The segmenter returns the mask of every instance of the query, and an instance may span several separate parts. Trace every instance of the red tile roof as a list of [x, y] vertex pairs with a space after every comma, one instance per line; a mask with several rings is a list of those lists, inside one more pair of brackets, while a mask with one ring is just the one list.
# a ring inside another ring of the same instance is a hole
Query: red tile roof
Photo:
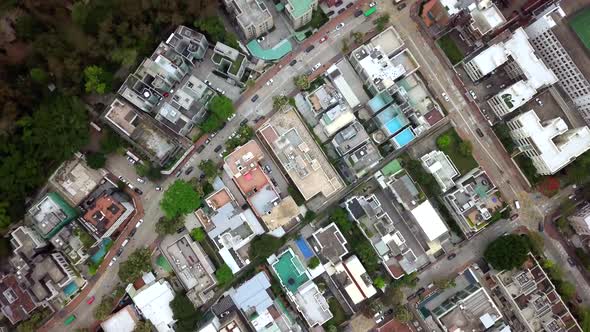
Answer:
[[12, 324], [15, 324], [29, 317], [29, 313], [35, 309], [36, 305], [27, 291], [22, 289], [18, 283], [17, 278], [13, 275], [5, 275], [0, 281], [0, 302], [2, 311], [6, 317], [8, 317]]

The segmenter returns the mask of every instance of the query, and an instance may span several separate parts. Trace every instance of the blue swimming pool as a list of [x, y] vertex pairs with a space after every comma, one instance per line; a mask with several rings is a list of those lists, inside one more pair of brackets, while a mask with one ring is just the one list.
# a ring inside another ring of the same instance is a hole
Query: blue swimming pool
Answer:
[[63, 290], [65, 295], [70, 296], [76, 293], [79, 288], [76, 284], [75, 282], [72, 282], [65, 286]]
[[393, 118], [385, 124], [385, 126], [389, 132], [390, 135], [394, 134], [402, 128], [402, 124], [398, 118]]
[[97, 252], [93, 254], [90, 258], [90, 259], [93, 263], [97, 264], [102, 261], [103, 257], [105, 256], [113, 241], [109, 238], [104, 238], [106, 239], [103, 239]]
[[411, 128], [409, 127], [400, 132], [400, 133], [394, 136], [394, 141], [397, 143], [398, 147], [402, 147], [406, 145], [410, 142], [415, 138], [415, 136]]
[[300, 237], [295, 241], [298, 247], [306, 259], [307, 259], [314, 256], [314, 254], [310, 247], [307, 244], [303, 238]]

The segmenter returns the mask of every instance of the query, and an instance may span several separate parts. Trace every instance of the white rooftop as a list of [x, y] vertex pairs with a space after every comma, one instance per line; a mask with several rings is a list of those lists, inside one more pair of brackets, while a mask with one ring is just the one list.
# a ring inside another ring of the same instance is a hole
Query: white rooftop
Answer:
[[479, 31], [483, 35], [492, 30], [504, 24], [506, 20], [500, 11], [495, 4], [488, 0], [482, 0], [477, 4], [473, 4], [469, 6], [470, 12], [473, 20], [473, 24]]
[[590, 149], [590, 129], [586, 126], [570, 130], [562, 118], [555, 118], [542, 123], [534, 111], [531, 110], [516, 117], [514, 120], [518, 119], [523, 126], [521, 129], [529, 134], [532, 141], [537, 148], [539, 153], [538, 157], [543, 159], [549, 169], [553, 172], [557, 171], [565, 165], [569, 164], [575, 158]]
[[426, 200], [412, 210], [410, 211], [427, 237], [429, 241], [433, 241], [442, 235], [448, 232], [448, 230], [445, 224], [437, 212], [431, 204], [429, 200]]
[[170, 284], [165, 279], [161, 279], [148, 286], [145, 286], [132, 296], [132, 299], [138, 309], [146, 319], [150, 320], [159, 332], [172, 332], [175, 330], [172, 327], [174, 321], [173, 314], [169, 304], [174, 299], [175, 294]]
[[438, 150], [434, 150], [421, 157], [422, 162], [427, 171], [433, 175], [441, 188], [441, 192], [445, 192], [456, 184], [453, 179], [459, 175], [459, 173], [455, 166], [449, 158], [444, 152]]
[[360, 104], [360, 102], [356, 95], [350, 86], [344, 78], [337, 66], [334, 64], [327, 70], [327, 74], [331, 77], [333, 84], [338, 90], [342, 95], [348, 104], [350, 108], [354, 108]]
[[366, 281], [363, 277], [364, 274], [366, 276], [367, 272], [357, 256], [352, 256], [343, 263], [346, 272], [352, 280], [352, 282], [346, 286], [344, 288], [347, 293], [355, 304], [362, 302], [362, 301], [371, 297], [377, 293], [375, 287], [370, 283], [370, 279]]
[[333, 317], [326, 300], [314, 282], [310, 280], [306, 284], [302, 285], [294, 296], [294, 301], [298, 309], [303, 315], [308, 324], [312, 327], [318, 325], [322, 325]]
[[[501, 91], [497, 95], [503, 100], [508, 108], [509, 112], [510, 112], [520, 107], [526, 103], [533, 98], [537, 91], [537, 89], [529, 84], [532, 81], [526, 81], [522, 80], [515, 83]], [[505, 102], [509, 99], [510, 103]]]
[[138, 319], [136, 314], [134, 310], [130, 304], [126, 306], [114, 314], [110, 316], [104, 321], [100, 324], [104, 332], [133, 332], [135, 328]]
[[330, 137], [335, 134], [341, 129], [353, 122], [356, 118], [351, 109], [342, 105], [336, 105], [336, 106], [324, 113], [321, 118], [321, 122], [323, 126], [323, 129], [328, 137]]
[[[395, 82], [395, 80], [406, 74], [406, 70], [402, 64], [395, 66], [391, 61], [380, 45], [378, 45], [373, 48], [364, 47], [364, 50], [369, 53], [369, 54], [360, 60], [359, 63], [368, 78], [372, 81], [381, 80], [386, 89], [392, 86]], [[355, 50], [354, 54], [357, 54]]]
[[457, 5], [459, 1], [457, 0], [440, 0], [440, 2], [447, 11], [448, 15], [451, 16], [452, 16], [459, 13], [461, 10]]

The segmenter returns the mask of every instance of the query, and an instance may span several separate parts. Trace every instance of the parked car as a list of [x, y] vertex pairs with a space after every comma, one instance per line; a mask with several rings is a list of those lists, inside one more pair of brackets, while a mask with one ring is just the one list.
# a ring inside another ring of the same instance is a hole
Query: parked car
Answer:
[[327, 13], [326, 14], [328, 17], [333, 15], [334, 13], [334, 11], [330, 11]]
[[264, 41], [266, 39], [264, 38], [266, 37], [262, 36], [258, 38], [257, 41], [260, 42]]
[[211, 82], [207, 80], [205, 80], [204, 83], [209, 86], [211, 85]]
[[442, 94], [443, 99], [448, 102], [450, 101], [450, 99], [448, 95], [444, 92]]
[[161, 191], [162, 189], [162, 187], [160, 186], [156, 186], [155, 189], [157, 191]]
[[335, 29], [337, 31], [343, 28], [345, 24], [342, 22], [338, 24]]
[[469, 90], [469, 94], [471, 95], [474, 100], [478, 99], [477, 98], [477, 97], [474, 91], [473, 90]]
[[221, 145], [217, 145], [219, 146], [215, 147], [214, 152], [216, 152], [216, 153], [220, 151], [222, 148], [222, 146]]
[[353, 4], [355, 3], [350, 2], [352, 3], [348, 3], [346, 6], [346, 8], [350, 8], [355, 5]]
[[123, 248], [119, 248], [119, 249], [116, 254], [117, 257], [120, 257], [124, 250]]
[[272, 172], [272, 170], [270, 166], [269, 165], [265, 165], [264, 168], [268, 174], [271, 174]]
[[544, 232], [544, 222], [542, 221], [541, 220], [538, 224], [538, 228], [539, 232]]
[[133, 228], [129, 234], [129, 237], [133, 237], [135, 235], [137, 228]]
[[315, 47], [314, 45], [310, 45], [310, 46], [306, 48], [305, 52], [308, 53], [312, 51]]
[[146, 182], [143, 178], [139, 177], [135, 180], [137, 180], [137, 182], [142, 183], [142, 184]]
[[342, 0], [338, 0], [337, 2], [336, 0], [335, 6], [337, 7], [342, 5], [343, 3], [343, 1]]
[[520, 216], [517, 214], [515, 214], [511, 216], [510, 219], [511, 221], [515, 220]]
[[227, 118], [227, 121], [231, 121], [236, 115], [235, 113], [231, 115]]
[[415, 293], [410, 294], [407, 298], [407, 301], [410, 301], [417, 297], [417, 294]]
[[181, 172], [183, 171], [179, 170], [175, 173], [175, 177], [181, 177], [179, 176], [183, 173]]
[[363, 11], [361, 10], [357, 10], [354, 14], [355, 17], [359, 17], [359, 16], [363, 15]]
[[138, 188], [134, 188], [133, 190], [138, 194], [141, 195], [143, 194], [143, 191], [142, 190]]
[[456, 253], [452, 253], [448, 255], [447, 258], [449, 260], [451, 260], [455, 258], [456, 257]]
[[196, 150], [197, 154], [198, 153], [202, 152], [205, 148], [205, 147], [204, 143], [203, 145], [200, 145]]
[[320, 43], [321, 43], [325, 42], [328, 38], [328, 36], [326, 35], [320, 39], [319, 42]]
[[416, 292], [417, 295], [419, 296], [425, 292], [427, 290], [423, 287], [419, 288]]
[[117, 257], [115, 255], [109, 263], [109, 266], [111, 266], [117, 261]]
[[397, 6], [397, 10], [400, 11], [402, 10], [407, 6], [406, 3], [402, 3]]
[[243, 126], [247, 125], [247, 124], [249, 120], [248, 119], [244, 119], [240, 122], [240, 126]]
[[538, 105], [542, 107], [544, 105], [542, 101], [538, 98], [536, 98], [535, 101], [536, 101]]
[[178, 235], [179, 234], [185, 231], [186, 229], [187, 228], [183, 226], [177, 230]]
[[376, 2], [372, 1], [374, 2], [369, 3], [369, 7], [371, 8], [376, 6]]
[[210, 138], [214, 138], [217, 134], [217, 131], [212, 132], [209, 136]]
[[199, 180], [203, 180], [206, 176], [206, 174], [205, 173], [201, 173], [199, 177]]
[[477, 133], [479, 137], [484, 137], [484, 135], [480, 128], [476, 128], [476, 133]]
[[338, 14], [342, 14], [346, 9], [347, 8], [340, 8], [342, 9], [338, 10]]
[[94, 302], [95, 298], [95, 296], [91, 296], [91, 297], [87, 299], [86, 303], [90, 305], [91, 304]]
[[289, 64], [290, 66], [294, 66], [297, 62], [296, 58], [295, 60], [294, 58]]
[[269, 86], [273, 84], [274, 82], [275, 81], [271, 78], [272, 79], [269, 79], [266, 83], [267, 86]]
[[573, 267], [576, 266], [576, 262], [570, 257], [568, 257], [567, 260], [568, 264]]
[[141, 219], [138, 219], [140, 220], [136, 223], [135, 228], [139, 228], [143, 222], [145, 220]]
[[185, 175], [189, 175], [194, 169], [193, 165], [192, 167], [191, 165], [190, 167], [186, 169], [185, 174]]
[[321, 67], [321, 63], [318, 63], [312, 67], [313, 72], [314, 71], [320, 68]]
[[251, 99], [252, 102], [256, 102], [257, 99], [258, 101], [259, 97], [256, 93], [256, 95], [254, 95]]

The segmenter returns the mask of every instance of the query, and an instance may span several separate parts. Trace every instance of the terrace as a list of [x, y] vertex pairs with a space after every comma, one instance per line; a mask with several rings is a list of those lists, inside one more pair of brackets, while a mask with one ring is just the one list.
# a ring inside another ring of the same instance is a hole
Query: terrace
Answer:
[[299, 289], [302, 286], [312, 278], [309, 273], [298, 258], [290, 248], [279, 256], [277, 261], [271, 265], [277, 275], [281, 284], [292, 294], [296, 294]]

